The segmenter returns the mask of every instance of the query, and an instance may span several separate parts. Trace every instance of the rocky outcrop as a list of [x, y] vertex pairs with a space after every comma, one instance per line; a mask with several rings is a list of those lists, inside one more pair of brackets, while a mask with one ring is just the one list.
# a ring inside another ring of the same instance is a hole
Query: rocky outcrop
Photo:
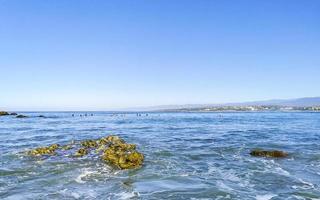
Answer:
[[82, 141], [81, 144], [84, 148], [96, 148], [98, 145], [96, 141], [94, 140], [84, 140], [86, 141]]
[[141, 167], [144, 159], [144, 158], [143, 154], [139, 153], [136, 149], [136, 145], [132, 144], [128, 144], [116, 136], [110, 136], [104, 139], [111, 142], [109, 146], [104, 152], [102, 156], [102, 159], [107, 162], [114, 166], [115, 166], [121, 169], [131, 169]]
[[250, 152], [251, 157], [252, 156], [259, 157], [268, 157], [279, 158], [283, 158], [288, 156], [288, 153], [284, 152], [285, 151], [273, 150], [267, 150], [255, 149]]
[[54, 155], [56, 150], [58, 149], [60, 145], [56, 144], [52, 144], [52, 145], [45, 147], [40, 147], [32, 150], [27, 153], [30, 155], [36, 156], [45, 155]]
[[0, 111], [0, 116], [4, 116], [9, 115], [9, 113], [4, 111]]
[[76, 142], [73, 141], [69, 144], [60, 146], [59, 144], [54, 144], [49, 146], [36, 148], [27, 152], [28, 155], [35, 156], [46, 156], [63, 155], [68, 154], [72, 157], [79, 158], [88, 155], [88, 154], [93, 155], [92, 154], [100, 156], [102, 161], [118, 169], [132, 169], [139, 168], [142, 166], [144, 159], [144, 155], [136, 150], [136, 145], [127, 143], [122, 139], [117, 136], [110, 135], [96, 140], [87, 140]]
[[87, 149], [83, 148], [80, 148], [75, 154], [75, 156], [80, 157], [81, 157], [88, 154], [89, 153]]

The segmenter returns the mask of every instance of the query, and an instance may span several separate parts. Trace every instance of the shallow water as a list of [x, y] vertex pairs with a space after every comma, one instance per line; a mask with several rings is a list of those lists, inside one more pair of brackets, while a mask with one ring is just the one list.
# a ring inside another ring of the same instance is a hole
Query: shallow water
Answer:
[[[0, 117], [0, 199], [195, 199], [234, 199], [281, 200], [320, 199], [320, 113], [158, 113], [151, 113], [137, 117], [135, 113], [113, 115], [112, 113], [96, 112], [92, 116], [80, 117], [80, 113], [76, 113], [74, 118], [70, 112], [48, 113], [23, 113], [30, 116], [44, 115], [48, 118], [40, 118], [34, 117], [22, 119], [17, 119], [12, 116]], [[72, 140], [78, 140], [103, 137], [111, 134], [118, 135], [130, 143], [137, 143], [139, 151], [145, 154], [145, 162], [143, 168], [137, 170], [121, 171], [112, 169], [98, 158], [92, 157], [77, 159], [62, 156], [43, 159], [29, 157], [20, 152], [36, 147], [54, 143], [65, 144]], [[274, 159], [256, 158], [249, 155], [250, 150], [257, 147], [283, 150], [291, 153], [288, 159]]]

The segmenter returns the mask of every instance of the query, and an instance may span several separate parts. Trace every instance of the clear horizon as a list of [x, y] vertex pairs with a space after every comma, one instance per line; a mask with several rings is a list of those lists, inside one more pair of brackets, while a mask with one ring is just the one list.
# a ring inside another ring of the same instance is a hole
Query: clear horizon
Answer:
[[0, 0], [0, 92], [0, 109], [11, 110], [113, 110], [123, 108], [164, 105], [205, 104], [240, 102], [320, 96], [319, 86], [320, 62], [320, 34], [319, 17], [320, 1], [313, 0], [307, 1], [249, 1], [184, 1], [180, 0], [170, 1], [39, 1], [12, 1]]

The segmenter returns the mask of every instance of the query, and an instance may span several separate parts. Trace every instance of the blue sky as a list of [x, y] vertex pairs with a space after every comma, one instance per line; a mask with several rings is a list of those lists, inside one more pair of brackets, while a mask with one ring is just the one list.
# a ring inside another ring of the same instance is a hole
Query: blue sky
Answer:
[[316, 0], [303, 1], [287, 0], [250, 1], [244, 0], [194, 0], [96, 1], [92, 0], [84, 1], [0, 0], [0, 108], [12, 110], [106, 110], [127, 107], [176, 104], [235, 102], [279, 98], [290, 98], [312, 96], [320, 96], [320, 1]]

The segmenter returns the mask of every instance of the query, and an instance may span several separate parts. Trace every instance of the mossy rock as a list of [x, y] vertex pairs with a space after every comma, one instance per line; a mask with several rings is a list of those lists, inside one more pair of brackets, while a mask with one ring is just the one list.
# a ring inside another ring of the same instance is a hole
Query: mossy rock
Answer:
[[0, 116], [4, 116], [9, 115], [9, 113], [4, 111], [0, 111]]
[[29, 154], [34, 156], [49, 155], [54, 155], [56, 150], [58, 149], [60, 145], [56, 144], [52, 144], [52, 145], [45, 147], [39, 147], [35, 149], [28, 152]]
[[98, 144], [100, 145], [96, 148], [95, 153], [97, 153], [104, 152], [108, 146], [102, 144]]
[[125, 143], [125, 141], [119, 137], [114, 135], [110, 135], [110, 136], [105, 137], [98, 140], [97, 139], [98, 144], [102, 144], [106, 145], [107, 144], [112, 145], [114, 144]]
[[61, 146], [58, 144], [53, 144], [48, 147], [55, 150], [59, 148]]
[[[74, 142], [62, 146], [55, 144], [45, 147], [39, 147], [34, 149], [27, 152], [28, 154], [33, 156], [50, 155], [62, 155], [69, 154], [76, 157], [82, 157], [89, 154], [90, 150], [96, 149], [90, 153], [94, 156], [101, 156], [102, 160], [119, 169], [132, 169], [139, 168], [142, 166], [144, 159], [144, 155], [136, 150], [136, 145], [127, 143], [122, 139], [117, 136], [111, 136], [113, 135], [95, 140], [86, 140], [78, 142]], [[70, 150], [76, 148], [76, 150]]]
[[94, 140], [84, 140], [86, 141], [82, 141], [81, 144], [83, 147], [88, 148], [94, 148], [98, 147], [98, 145], [96, 141]]
[[16, 118], [27, 118], [27, 116], [23, 115], [17, 115]]
[[119, 165], [121, 169], [132, 169], [141, 167], [143, 163], [144, 158], [143, 154], [140, 153], [136, 151], [126, 154], [122, 155], [119, 159]]
[[267, 150], [255, 149], [250, 152], [250, 155], [257, 157], [268, 157], [279, 158], [283, 158], [288, 156], [288, 153], [284, 152], [285, 151], [273, 150]]
[[125, 144], [120, 144], [112, 145], [107, 149], [103, 152], [102, 158], [103, 160], [120, 169], [132, 169], [139, 168], [143, 165], [144, 158], [143, 154], [142, 154], [135, 150], [137, 145], [124, 143]]
[[81, 157], [88, 154], [90, 152], [88, 150], [84, 148], [80, 148], [75, 154], [75, 156], [80, 157]]

